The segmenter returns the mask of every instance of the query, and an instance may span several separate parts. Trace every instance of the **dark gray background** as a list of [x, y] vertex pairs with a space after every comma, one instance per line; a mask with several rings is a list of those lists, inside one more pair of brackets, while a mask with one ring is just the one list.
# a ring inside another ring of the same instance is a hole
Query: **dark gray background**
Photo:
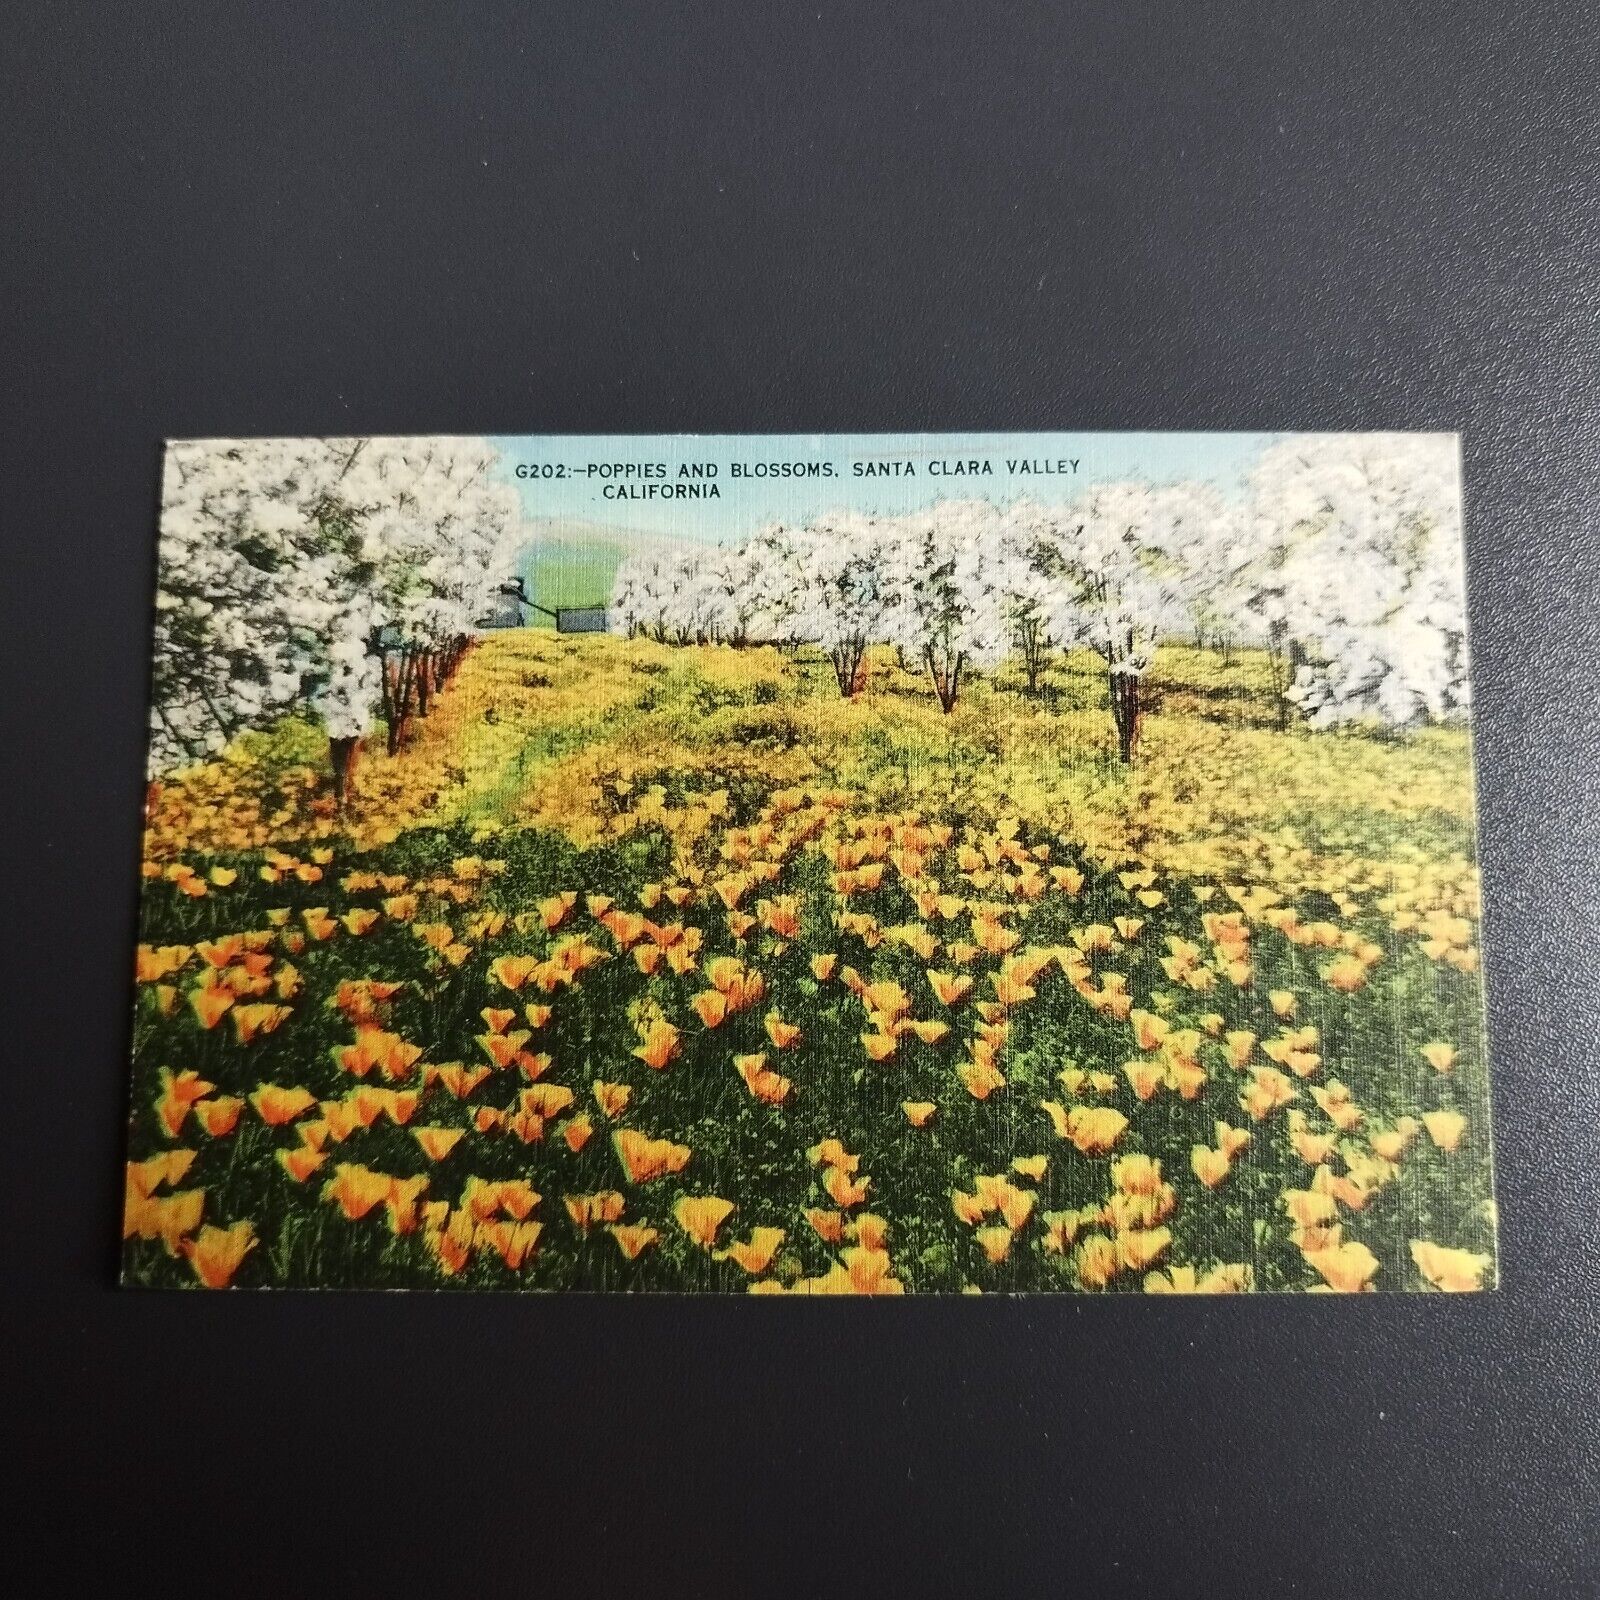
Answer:
[[[4, 1561], [18, 1594], [130, 1588], [146, 1572], [165, 1592], [536, 1593], [879, 1594], [1594, 1594], [1597, 1589], [1597, 758], [1595, 16], [1589, 3], [930, 5], [309, 5], [248, 6], [12, 5], [3, 23], [4, 629], [4, 1171], [9, 1335]], [[167, 1297], [113, 1289], [158, 444], [169, 433], [1127, 428], [1455, 428], [1465, 435], [1505, 1289], [1495, 1296], [1342, 1302], [769, 1304], [367, 1296]]]

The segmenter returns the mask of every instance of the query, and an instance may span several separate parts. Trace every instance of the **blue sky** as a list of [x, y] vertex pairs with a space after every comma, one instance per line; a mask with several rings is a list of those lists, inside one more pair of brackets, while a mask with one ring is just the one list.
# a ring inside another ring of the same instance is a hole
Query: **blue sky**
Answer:
[[[713, 542], [741, 539], [765, 522], [797, 521], [840, 506], [894, 513], [920, 508], [942, 498], [1059, 498], [1088, 483], [1133, 476], [1160, 483], [1180, 478], [1206, 479], [1232, 491], [1265, 446], [1281, 435], [1260, 433], [1041, 433], [1033, 434], [964, 434], [553, 436], [496, 438], [506, 475], [518, 484], [526, 515]], [[630, 480], [599, 474], [607, 464], [640, 466], [658, 463], [666, 476], [630, 481], [648, 484], [715, 481], [722, 494], [716, 499], [609, 499], [605, 486]], [[834, 477], [762, 478], [734, 476], [734, 468], [785, 462], [832, 463]], [[1077, 473], [1017, 475], [1005, 464], [1023, 460], [1042, 463], [1079, 462]], [[911, 462], [916, 475], [853, 477], [857, 463]], [[703, 463], [716, 466], [716, 479], [683, 479], [681, 469]], [[953, 462], [988, 461], [989, 474], [954, 475]], [[516, 467], [538, 476], [515, 478]]]

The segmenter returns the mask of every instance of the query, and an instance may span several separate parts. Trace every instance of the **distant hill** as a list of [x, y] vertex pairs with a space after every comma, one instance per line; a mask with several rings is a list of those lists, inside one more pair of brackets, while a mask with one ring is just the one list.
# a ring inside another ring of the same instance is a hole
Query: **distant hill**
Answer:
[[[528, 595], [539, 605], [549, 607], [604, 605], [609, 598], [618, 566], [627, 555], [641, 549], [670, 547], [682, 541], [634, 529], [573, 519], [549, 518], [529, 521], [535, 537], [521, 550], [516, 571], [523, 577]], [[549, 623], [551, 619], [536, 611], [530, 619], [536, 625]]]

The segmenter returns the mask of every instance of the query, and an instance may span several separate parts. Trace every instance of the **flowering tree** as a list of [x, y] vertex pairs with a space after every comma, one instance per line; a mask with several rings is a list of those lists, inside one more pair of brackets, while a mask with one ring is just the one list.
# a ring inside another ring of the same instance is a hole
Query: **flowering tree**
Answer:
[[1197, 587], [1196, 552], [1212, 548], [1223, 509], [1216, 493], [1201, 485], [1152, 486], [1141, 481], [1097, 484], [1070, 506], [1057, 508], [1017, 507], [1015, 523], [1031, 537], [1050, 540], [1064, 554], [1067, 583], [1081, 638], [1105, 662], [1110, 703], [1121, 761], [1131, 763], [1137, 750], [1143, 706], [1143, 683], [1158, 644], [1192, 621], [1191, 603]]
[[1187, 633], [1229, 652], [1236, 641], [1265, 645], [1283, 727], [1296, 707], [1317, 727], [1368, 717], [1393, 725], [1459, 716], [1467, 707], [1464, 607], [1454, 455], [1447, 440], [1415, 436], [1317, 436], [1287, 440], [1264, 453], [1239, 503], [1205, 482], [1096, 484], [1066, 506], [945, 501], [898, 517], [843, 510], [796, 527], [767, 526], [740, 547], [638, 554], [620, 567], [612, 600], [614, 628], [676, 641], [813, 641], [827, 651], [842, 696], [860, 690], [869, 646], [886, 643], [926, 666], [942, 710], [952, 710], [969, 675], [1015, 652], [1033, 694], [1052, 651], [1082, 643], [1103, 660], [1119, 756], [1131, 763], [1138, 747], [1146, 678], [1159, 644]]
[[338, 466], [334, 450], [323, 441], [243, 441], [229, 444], [178, 442], [169, 446], [164, 467], [159, 580], [155, 601], [150, 757], [152, 777], [191, 764], [223, 748], [236, 734], [282, 715], [300, 704], [317, 672], [317, 644], [324, 618], [321, 590], [339, 564], [336, 545], [306, 513]]
[[339, 719], [357, 720], [364, 680], [356, 666], [358, 642], [377, 661], [379, 698], [391, 753], [397, 748], [414, 709], [426, 715], [431, 699], [457, 664], [476, 618], [488, 608], [509, 558], [521, 511], [515, 489], [491, 476], [497, 455], [483, 440], [453, 439], [372, 439], [357, 447], [313, 514], [347, 530], [351, 577], [328, 655], [342, 667], [332, 670], [318, 709]]
[[802, 529], [796, 539], [803, 576], [798, 605], [792, 619], [797, 636], [817, 642], [829, 655], [841, 696], [850, 697], [863, 687], [867, 646], [884, 636], [887, 613], [893, 601], [885, 569], [886, 534], [877, 517], [846, 511], [819, 520]]
[[975, 668], [993, 667], [1007, 654], [1008, 641], [989, 553], [998, 535], [998, 514], [987, 501], [940, 502], [929, 510], [886, 523], [882, 548], [887, 586], [896, 602], [885, 611], [886, 638], [926, 666], [941, 708], [947, 715], [956, 704], [964, 677]]
[[1069, 576], [1071, 543], [1077, 527], [1068, 516], [1059, 527], [1025, 514], [1006, 516], [989, 564], [1002, 620], [1011, 645], [1022, 663], [1028, 695], [1037, 695], [1044, 669], [1053, 653], [1077, 641], [1081, 625]]
[[810, 541], [800, 533], [777, 523], [758, 530], [743, 547], [745, 559], [742, 572], [744, 594], [751, 609], [749, 627], [752, 638], [792, 648], [802, 642], [810, 583], [808, 560]]
[[668, 618], [673, 598], [673, 575], [668, 558], [659, 550], [643, 550], [626, 557], [617, 568], [608, 610], [610, 629], [629, 638], [645, 635], [664, 642], [667, 636]]
[[1241, 570], [1250, 610], [1261, 619], [1281, 663], [1283, 693], [1317, 727], [1370, 718], [1395, 727], [1464, 716], [1469, 706], [1465, 628], [1465, 601], [1456, 456], [1453, 441], [1444, 436], [1349, 434], [1291, 438], [1266, 450], [1250, 478], [1255, 523], [1254, 554]]
[[165, 474], [152, 699], [151, 769], [157, 775], [214, 753], [239, 733], [300, 709], [317, 715], [328, 733], [336, 793], [341, 800], [359, 741], [381, 708], [394, 749], [415, 706], [423, 710], [459, 659], [471, 628], [498, 582], [517, 530], [519, 506], [515, 490], [493, 478], [494, 450], [481, 440], [331, 440], [180, 442], [169, 448]]

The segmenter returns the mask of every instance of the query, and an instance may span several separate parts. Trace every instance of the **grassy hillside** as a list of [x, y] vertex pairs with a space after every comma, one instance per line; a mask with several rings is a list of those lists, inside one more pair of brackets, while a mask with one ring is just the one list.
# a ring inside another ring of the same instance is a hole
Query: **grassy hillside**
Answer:
[[[632, 552], [672, 544], [670, 540], [631, 529], [564, 519], [535, 521], [536, 537], [522, 552], [518, 567], [527, 591], [537, 604], [553, 609], [570, 606], [605, 605], [609, 599], [618, 565]], [[530, 619], [534, 626], [554, 627], [553, 619], [535, 611]]]

